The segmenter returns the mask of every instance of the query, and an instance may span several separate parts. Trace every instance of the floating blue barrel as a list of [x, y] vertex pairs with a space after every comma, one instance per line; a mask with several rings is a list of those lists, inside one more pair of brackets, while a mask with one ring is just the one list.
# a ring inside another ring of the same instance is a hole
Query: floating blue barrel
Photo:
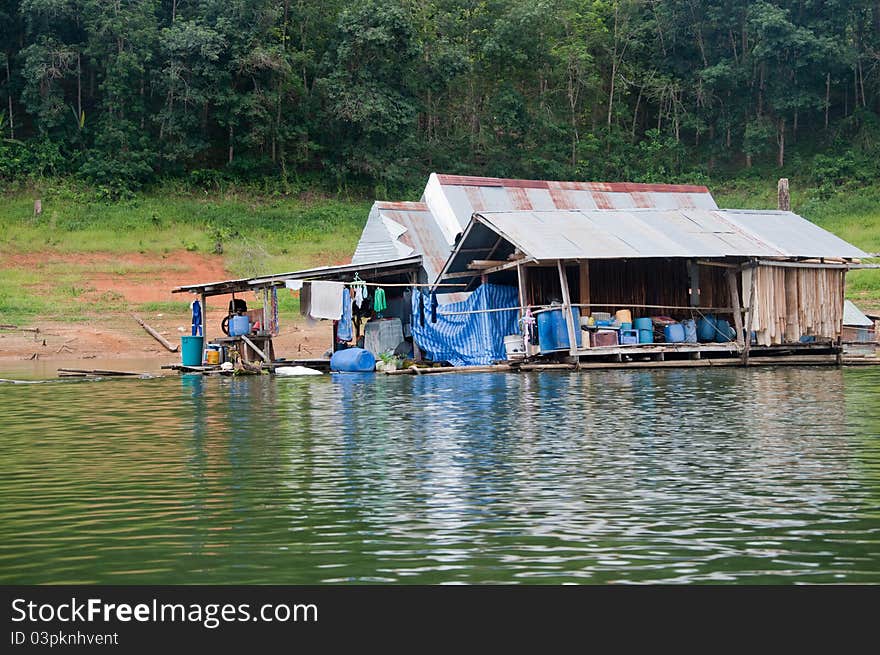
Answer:
[[697, 332], [697, 327], [696, 322], [692, 319], [686, 319], [681, 322], [684, 329], [685, 337], [684, 341], [687, 343], [698, 343]]
[[642, 329], [638, 330], [639, 336], [639, 343], [654, 343], [654, 334], [653, 329]]
[[664, 327], [664, 340], [668, 343], [681, 343], [685, 341], [685, 331], [683, 325], [679, 323], [671, 324]]
[[729, 342], [735, 338], [735, 330], [727, 320], [719, 319], [716, 324], [716, 332], [715, 341], [720, 343]]
[[[540, 312], [537, 316], [537, 322], [540, 351], [542, 353], [569, 349], [569, 341], [567, 327], [562, 308]], [[577, 347], [581, 346], [580, 312], [578, 308], [572, 306], [571, 311], [575, 332]]]
[[636, 318], [633, 322], [633, 328], [637, 330], [653, 330], [653, 323], [652, 319], [648, 317], [642, 318]]
[[243, 316], [235, 315], [230, 318], [228, 327], [230, 336], [237, 336], [249, 334], [251, 328], [250, 321], [248, 316]]
[[715, 315], [709, 314], [700, 318], [697, 324], [697, 334], [700, 342], [711, 342], [715, 340], [716, 335], [717, 321]]
[[370, 372], [374, 371], [376, 362], [375, 357], [371, 352], [361, 348], [347, 348], [347, 349], [336, 351], [332, 356], [330, 362], [331, 371], [346, 372]]

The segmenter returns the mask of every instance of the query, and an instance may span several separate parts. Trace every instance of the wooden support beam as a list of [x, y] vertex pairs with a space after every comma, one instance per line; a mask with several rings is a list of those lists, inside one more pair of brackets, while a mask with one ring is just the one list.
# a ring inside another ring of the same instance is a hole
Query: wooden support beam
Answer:
[[754, 313], [756, 298], [757, 270], [757, 266], [752, 266], [750, 285], [749, 302], [746, 315], [745, 339], [745, 343], [742, 354], [742, 366], [749, 366], [749, 354], [751, 343], [751, 336], [754, 320]]
[[589, 266], [589, 261], [579, 261], [579, 304], [584, 305], [590, 305], [590, 289]]
[[497, 267], [508, 263], [507, 261], [497, 260], [490, 260], [476, 259], [471, 261], [468, 265], [468, 269], [475, 270], [479, 270]]
[[734, 324], [737, 336], [736, 341], [740, 348], [745, 348], [745, 343], [743, 325], [743, 319], [737, 280], [737, 273], [732, 269], [727, 269], [725, 274], [728, 282], [733, 312]]
[[563, 300], [563, 311], [567, 329], [569, 341], [569, 352], [571, 356], [576, 356], [578, 351], [575, 329], [580, 330], [580, 326], [573, 326], [573, 319], [570, 292], [565, 267], [561, 260], [557, 260], [557, 266], [559, 274]]
[[241, 339], [255, 352], [260, 356], [263, 361], [268, 362], [270, 361], [266, 354], [259, 348], [245, 335], [241, 335]]
[[205, 354], [208, 340], [206, 331], [207, 317], [206, 295], [204, 291], [200, 294], [201, 314], [201, 333], [203, 338], [202, 347], [201, 363], [205, 362]]

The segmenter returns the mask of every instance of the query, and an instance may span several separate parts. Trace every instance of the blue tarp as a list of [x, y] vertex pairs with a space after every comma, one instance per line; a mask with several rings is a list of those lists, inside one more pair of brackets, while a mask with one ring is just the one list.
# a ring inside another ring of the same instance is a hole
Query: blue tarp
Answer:
[[[488, 284], [480, 285], [465, 301], [438, 306], [437, 323], [431, 323], [431, 301], [429, 292], [413, 290], [412, 305], [413, 314], [411, 326], [413, 337], [425, 355], [433, 361], [447, 361], [455, 366], [468, 366], [487, 365], [506, 358], [503, 340], [505, 336], [520, 333], [518, 322], [518, 291], [516, 287]], [[461, 314], [478, 310], [509, 308], [513, 308], [508, 311]], [[424, 299], [424, 326], [420, 322], [419, 297]]]

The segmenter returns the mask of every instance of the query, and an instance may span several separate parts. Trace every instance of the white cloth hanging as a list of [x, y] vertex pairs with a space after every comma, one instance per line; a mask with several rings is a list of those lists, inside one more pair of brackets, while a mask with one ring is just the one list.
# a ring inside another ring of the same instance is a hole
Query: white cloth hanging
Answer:
[[340, 320], [342, 312], [342, 293], [344, 285], [340, 282], [328, 281], [315, 281], [311, 283], [311, 302], [309, 314], [313, 319], [319, 319]]

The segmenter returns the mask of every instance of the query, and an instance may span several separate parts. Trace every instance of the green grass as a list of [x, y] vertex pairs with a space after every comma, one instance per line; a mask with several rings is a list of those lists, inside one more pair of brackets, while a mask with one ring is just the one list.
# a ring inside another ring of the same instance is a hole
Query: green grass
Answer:
[[[260, 275], [348, 261], [359, 237], [370, 206], [370, 201], [327, 198], [264, 197], [233, 191], [211, 195], [158, 190], [118, 202], [97, 202], [87, 191], [60, 181], [39, 188], [7, 194], [0, 203], [0, 266], [4, 253], [46, 253], [50, 256], [33, 270], [6, 269], [0, 277], [0, 323], [24, 324], [40, 317], [71, 321], [86, 318], [87, 311], [137, 311], [186, 315], [189, 311], [187, 301], [152, 303], [130, 306], [110, 291], [97, 297], [83, 280], [86, 272], [149, 278], [154, 272], [175, 268], [174, 261], [136, 265], [118, 262], [80, 264], [50, 260], [51, 253], [136, 253], [164, 255], [182, 250], [211, 254], [219, 240], [223, 245], [224, 264], [232, 276]], [[847, 189], [825, 198], [807, 184], [792, 180], [793, 210], [869, 252], [880, 252], [880, 183], [858, 189]], [[776, 182], [771, 180], [742, 179], [710, 185], [720, 207], [772, 208], [776, 207]], [[847, 295], [865, 308], [880, 309], [880, 270], [854, 271], [848, 275]], [[299, 312], [296, 299], [283, 290], [279, 292], [281, 314], [291, 316]], [[33, 217], [33, 199], [42, 198], [43, 215]]]
[[[174, 261], [136, 265], [119, 262], [79, 264], [72, 262], [53, 262], [50, 254], [102, 253], [163, 255], [184, 250], [212, 255], [218, 242], [222, 244], [224, 265], [233, 277], [252, 276], [349, 261], [370, 207], [369, 201], [326, 198], [262, 197], [231, 191], [209, 196], [158, 190], [118, 202], [97, 201], [85, 190], [61, 181], [38, 188], [6, 194], [0, 203], [0, 267], [4, 254], [45, 253], [48, 257], [33, 271], [5, 271], [0, 280], [0, 322], [22, 324], [39, 317], [75, 320], [85, 317], [82, 296], [92, 291], [82, 281], [85, 273], [102, 273], [146, 278], [160, 270], [175, 270]], [[92, 310], [100, 309], [179, 312], [188, 311], [186, 303], [152, 303], [131, 307], [105, 293], [90, 306]], [[41, 198], [43, 213], [33, 216], [33, 198]], [[282, 312], [295, 310], [282, 305]]]

